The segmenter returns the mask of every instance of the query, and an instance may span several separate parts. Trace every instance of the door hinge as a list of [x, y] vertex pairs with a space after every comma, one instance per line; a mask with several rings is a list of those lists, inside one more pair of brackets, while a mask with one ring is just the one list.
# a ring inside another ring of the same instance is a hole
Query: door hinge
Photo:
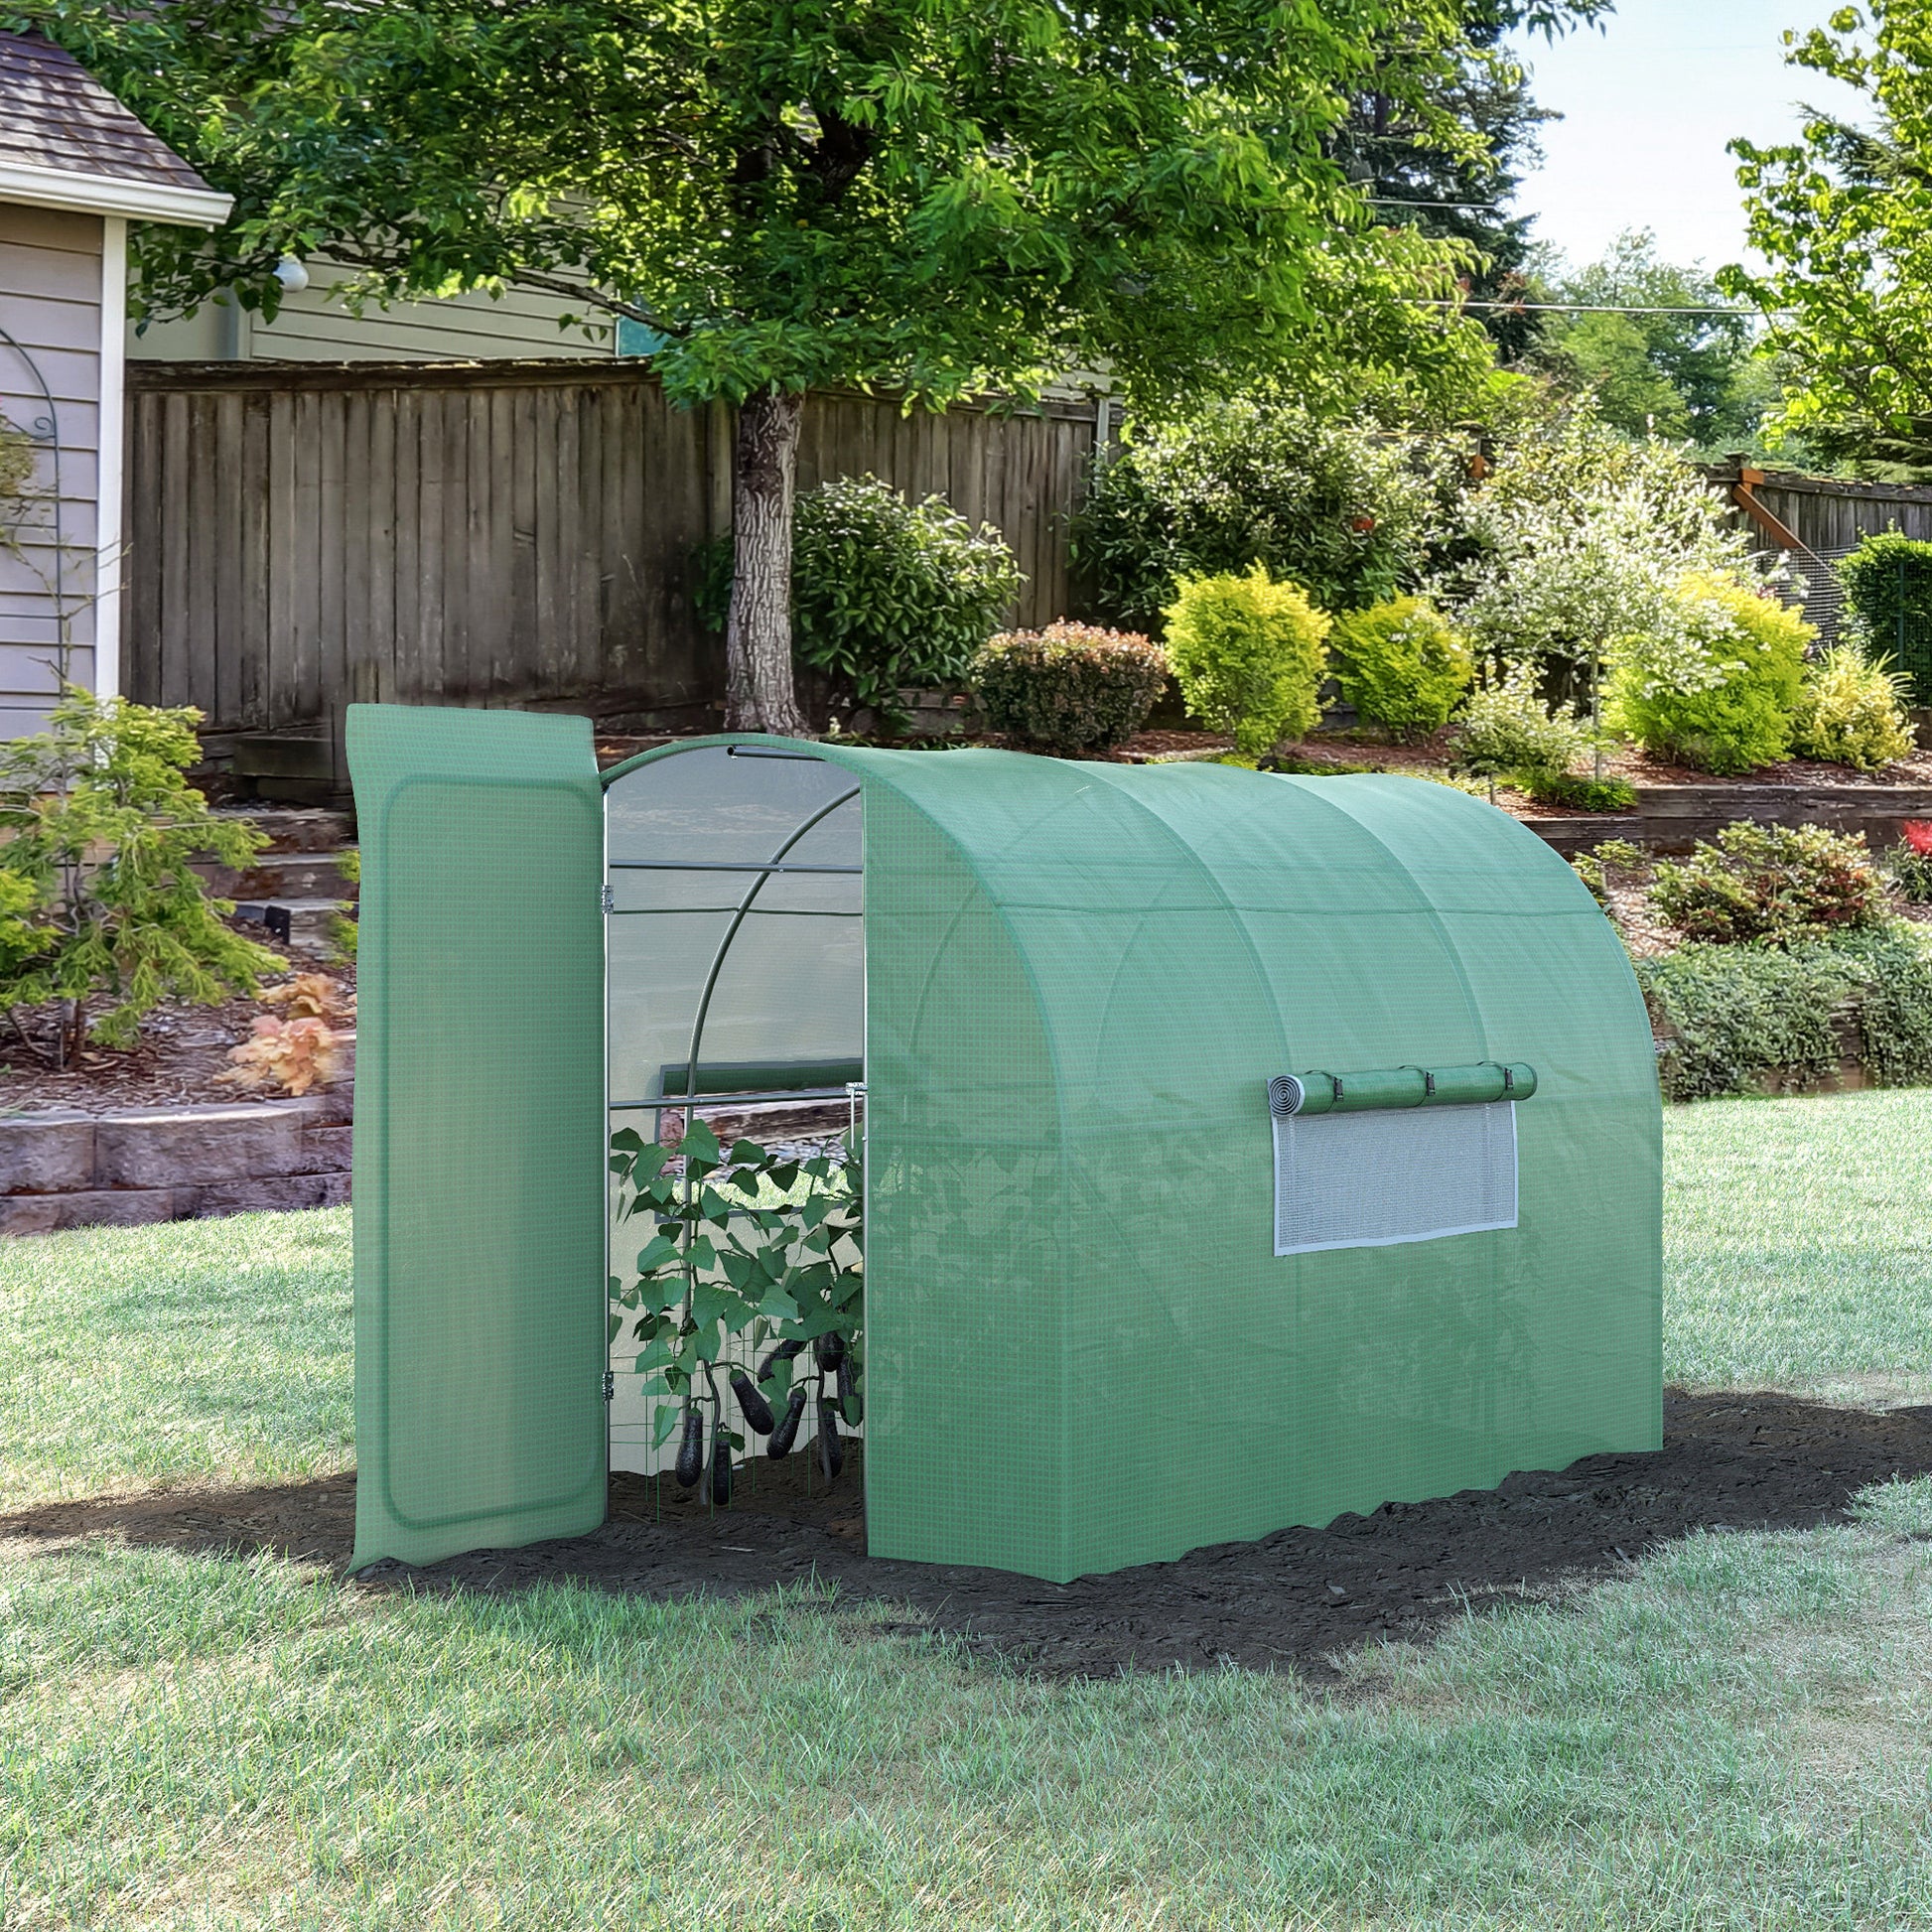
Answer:
[[614, 895], [612, 886], [608, 882], [601, 887], [600, 900], [601, 908], [603, 913], [608, 915], [614, 911]]
[[603, 1377], [603, 1398], [608, 1403], [614, 1401], [615, 1393], [615, 1372], [607, 1369]]

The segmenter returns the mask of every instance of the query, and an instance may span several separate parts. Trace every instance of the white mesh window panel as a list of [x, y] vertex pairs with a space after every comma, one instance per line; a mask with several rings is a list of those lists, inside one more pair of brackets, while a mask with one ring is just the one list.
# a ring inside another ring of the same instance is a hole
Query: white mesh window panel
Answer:
[[1517, 1152], [1514, 1104], [1507, 1103], [1275, 1118], [1275, 1254], [1285, 1255], [1339, 1248], [1400, 1244], [1476, 1231], [1511, 1228], [1517, 1224]]

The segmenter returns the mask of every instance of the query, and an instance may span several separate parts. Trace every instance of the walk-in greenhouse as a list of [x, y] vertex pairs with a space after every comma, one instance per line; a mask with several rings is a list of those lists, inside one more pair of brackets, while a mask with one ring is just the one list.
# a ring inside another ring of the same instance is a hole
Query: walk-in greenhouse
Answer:
[[[673, 743], [600, 774], [585, 719], [370, 705], [349, 711], [348, 740], [364, 858], [355, 1168], [357, 1558], [416, 1561], [589, 1531], [605, 1518], [610, 1468], [659, 1469], [688, 1445], [680, 1401], [734, 1431], [727, 1463], [768, 1450], [719, 1377], [752, 1378], [817, 1300], [778, 1279], [837, 1276], [862, 1323], [864, 1511], [872, 1554], [1071, 1579], [1660, 1442], [1660, 1102], [1643, 1002], [1613, 930], [1565, 862], [1506, 815], [1453, 788], [1377, 775], [1309, 779], [1193, 762], [1128, 767], [974, 749], [913, 753], [737, 736]], [[784, 1171], [731, 1196], [731, 1149], [686, 1173], [666, 1143], [702, 1150], [708, 1121], [807, 1100], [852, 1123], [842, 1225], [863, 1236], [863, 1292], [787, 1219], [818, 1184]], [[720, 1242], [693, 1259], [694, 1198], [766, 1230], [766, 1273]], [[662, 1365], [702, 1327], [710, 1343], [681, 1393]], [[795, 1454], [839, 1417], [795, 1416]]]

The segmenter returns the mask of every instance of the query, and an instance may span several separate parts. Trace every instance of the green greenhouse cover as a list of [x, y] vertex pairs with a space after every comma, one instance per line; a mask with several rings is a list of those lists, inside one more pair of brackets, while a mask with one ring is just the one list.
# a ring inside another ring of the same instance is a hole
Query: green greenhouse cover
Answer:
[[[1506, 815], [1452, 788], [1389, 777], [1298, 778], [1193, 762], [1136, 767], [978, 750], [896, 752], [740, 737], [667, 746], [605, 775], [613, 826], [629, 784], [671, 785], [692, 752], [810, 759], [851, 773], [863, 795], [864, 1061], [867, 1130], [866, 1526], [875, 1556], [1001, 1567], [1061, 1581], [1460, 1488], [1660, 1441], [1660, 1110], [1649, 1025], [1616, 935], [1566, 863]], [[588, 1447], [605, 1418], [579, 1363], [599, 1363], [603, 1257], [598, 936], [583, 923], [599, 878], [589, 747], [540, 718], [515, 766], [506, 715], [372, 711], [350, 741], [365, 828], [365, 967], [392, 975], [361, 1051], [385, 1081], [392, 1150], [407, 1039], [430, 1083], [408, 1106], [414, 1163], [406, 1175], [357, 1117], [358, 1431], [363, 1483], [414, 1502], [358, 1510], [358, 1559], [529, 1540], [593, 1522]], [[514, 934], [530, 1029], [480, 1028], [447, 958], [483, 988]], [[437, 820], [372, 826], [372, 809], [433, 763], [463, 792]], [[361, 1227], [370, 1188], [386, 1221], [418, 1229], [406, 1279]], [[644, 966], [613, 963], [611, 1020], [653, 995]], [[492, 1180], [526, 1163], [532, 1181], [471, 1223]], [[1328, 1096], [1327, 1108], [1270, 1106], [1283, 1075]], [[466, 1331], [483, 1278], [499, 1301], [498, 1328]], [[414, 900], [443, 862], [462, 873], [433, 909]], [[479, 1460], [503, 1473], [486, 1515], [472, 1495]], [[845, 1071], [829, 1033], [794, 1057]], [[381, 1316], [386, 1382], [361, 1364]], [[377, 753], [376, 722], [415, 721]], [[487, 1409], [452, 1384], [484, 1379]], [[402, 935], [420, 956], [396, 979]]]

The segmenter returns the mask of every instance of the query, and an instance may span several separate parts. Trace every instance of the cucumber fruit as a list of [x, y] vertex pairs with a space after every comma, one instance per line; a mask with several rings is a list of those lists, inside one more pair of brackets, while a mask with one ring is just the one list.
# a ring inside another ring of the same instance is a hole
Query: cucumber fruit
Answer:
[[682, 1436], [674, 1466], [675, 1478], [682, 1487], [691, 1488], [698, 1482], [704, 1466], [704, 1419], [702, 1410], [694, 1404], [685, 1409]]
[[733, 1486], [733, 1464], [730, 1445], [721, 1429], [715, 1436], [711, 1468], [711, 1497], [714, 1504], [721, 1507], [730, 1504]]
[[836, 1369], [847, 1354], [845, 1336], [832, 1330], [818, 1337], [815, 1346], [815, 1358], [820, 1369], [828, 1372]]
[[856, 1426], [862, 1421], [862, 1410], [856, 1391], [853, 1359], [849, 1351], [839, 1361], [837, 1372], [839, 1407], [842, 1417], [848, 1425]]

